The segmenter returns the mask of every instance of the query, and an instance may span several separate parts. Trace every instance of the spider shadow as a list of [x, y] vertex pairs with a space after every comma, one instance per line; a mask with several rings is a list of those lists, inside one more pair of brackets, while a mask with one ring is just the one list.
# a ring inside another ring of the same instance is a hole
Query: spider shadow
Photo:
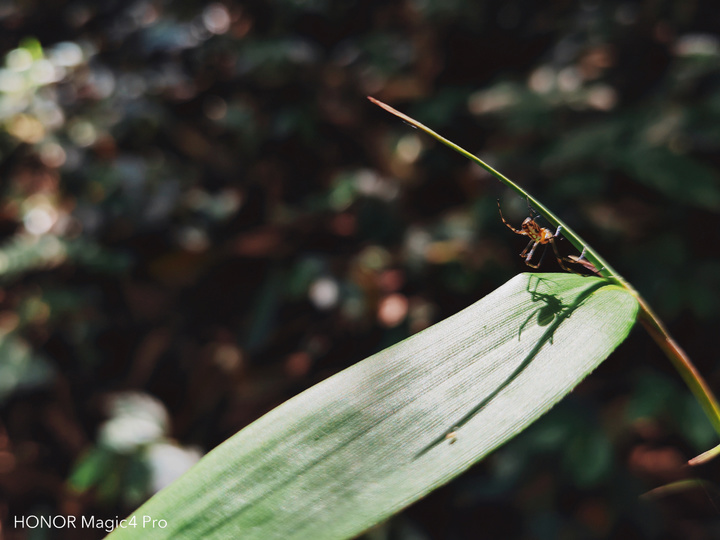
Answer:
[[[531, 302], [543, 302], [543, 305], [537, 308], [527, 317], [518, 330], [518, 341], [520, 341], [524, 329], [531, 323], [532, 319], [536, 316], [538, 326], [544, 327], [550, 325], [556, 318], [559, 315], [572, 306], [563, 304], [561, 300], [555, 295], [538, 292], [538, 288], [541, 283], [548, 280], [536, 275], [530, 275], [526, 291], [531, 294]], [[548, 338], [550, 344], [553, 344], [554, 334], [550, 334]], [[535, 286], [531, 289], [532, 277], [536, 278]]]
[[527, 327], [534, 316], [538, 316], [538, 325], [548, 327], [528, 354], [513, 372], [503, 381], [486, 397], [440, 435], [427, 445], [415, 455], [413, 459], [418, 459], [439, 444], [447, 440], [455, 441], [457, 437], [456, 432], [479, 413], [520, 375], [531, 363], [546, 343], [552, 344], [555, 331], [559, 328], [561, 324], [595, 292], [607, 284], [603, 282], [599, 282], [582, 291], [570, 304], [564, 305], [561, 299], [554, 295], [537, 292], [537, 288], [544, 279], [536, 276], [538, 280], [533, 291], [529, 289], [533, 275], [529, 276], [527, 291], [533, 302], [542, 302], [546, 305], [539, 307], [529, 315], [520, 327], [517, 335], [520, 340], [522, 330]]

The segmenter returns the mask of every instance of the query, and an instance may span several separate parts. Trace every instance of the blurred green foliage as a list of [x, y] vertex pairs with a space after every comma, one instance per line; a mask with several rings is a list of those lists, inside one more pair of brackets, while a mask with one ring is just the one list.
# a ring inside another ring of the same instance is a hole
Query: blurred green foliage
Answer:
[[[509, 221], [519, 224], [527, 214], [526, 202], [509, 196], [483, 172], [366, 103], [368, 93], [399, 108], [472, 151], [533, 192], [611, 261], [660, 313], [714, 387], [718, 381], [716, 334], [720, 311], [720, 256], [716, 250], [720, 196], [717, 159], [720, 142], [720, 14], [715, 2], [496, 2], [417, 0], [383, 2], [273, 1], [8, 2], [0, 5], [0, 400], [0, 519], [41, 510], [113, 517], [125, 513], [174, 474], [160, 469], [159, 449], [179, 455], [175, 475], [192, 462], [194, 445], [206, 451], [274, 406], [334, 372], [461, 309], [525, 268], [517, 254], [523, 247], [497, 217], [495, 200], [500, 196]], [[679, 472], [682, 461], [712, 444], [711, 431], [650, 340], [636, 334], [570, 398], [520, 439], [465, 476], [377, 530], [404, 538], [475, 538], [479, 529], [502, 538], [704, 538], [717, 533], [716, 492], [690, 493], [661, 501], [639, 501], [638, 494], [691, 473]], [[153, 440], [119, 450], [100, 437], [114, 417], [113, 398], [139, 392], [158, 401], [169, 421]], [[712, 480], [715, 469], [695, 473]]]

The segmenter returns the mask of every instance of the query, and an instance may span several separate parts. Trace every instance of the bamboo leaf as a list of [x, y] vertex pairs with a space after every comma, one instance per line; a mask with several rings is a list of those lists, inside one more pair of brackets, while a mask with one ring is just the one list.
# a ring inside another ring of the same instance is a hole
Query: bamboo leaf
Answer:
[[[198, 465], [135, 512], [135, 527], [117, 528], [109, 538], [144, 538], [336, 539], [353, 537], [453, 478], [528, 426], [573, 388], [624, 340], [635, 321], [638, 305], [632, 294], [605, 279], [564, 274], [522, 274], [461, 312], [333, 376], [271, 411], [205, 456]], [[152, 525], [151, 519], [165, 519], [167, 526]]]
[[[375, 98], [368, 96], [370, 101], [414, 127], [421, 130], [433, 138], [474, 162], [521, 196], [529, 201], [541, 215], [560, 231], [567, 240], [581, 252], [581, 257], [585, 258], [599, 274], [621, 286], [635, 298], [639, 305], [640, 313], [639, 320], [648, 332], [669, 358], [699, 402], [718, 434], [720, 434], [720, 405], [709, 387], [686, 354], [670, 335], [662, 322], [636, 290], [588, 244], [573, 230], [546, 207], [521, 187], [476, 156], [442, 136], [423, 124]], [[707, 178], [700, 183], [705, 185], [700, 189], [707, 197], [710, 204], [715, 204], [712, 194], [707, 188]], [[601, 139], [607, 142], [607, 133], [600, 131], [591, 135], [590, 139], [599, 135], [598, 143]], [[660, 183], [666, 184], [667, 178]]]

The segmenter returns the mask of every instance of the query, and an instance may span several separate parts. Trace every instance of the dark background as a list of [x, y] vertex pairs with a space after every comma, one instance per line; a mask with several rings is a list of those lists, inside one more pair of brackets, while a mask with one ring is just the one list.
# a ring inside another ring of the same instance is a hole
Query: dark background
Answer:
[[[98, 531], [27, 531], [13, 527], [15, 516], [61, 514], [121, 518], [209, 450], [273, 407], [339, 370], [467, 306], [527, 268], [518, 256], [525, 242], [504, 227], [495, 208], [499, 197], [508, 220], [517, 226], [528, 215], [526, 204], [477, 167], [366, 101], [366, 94], [388, 102], [478, 155], [533, 193], [592, 244], [647, 298], [714, 388], [718, 387], [720, 160], [720, 4], [714, 1], [509, 1], [429, 0], [381, 1], [279, 0], [209, 3], [193, 1], [4, 1], [0, 2], [0, 190], [0, 538], [95, 538]], [[690, 470], [683, 463], [718, 442], [709, 423], [662, 353], [641, 330], [637, 330], [593, 375], [535, 425], [467, 473], [374, 530], [372, 539], [720, 539], [718, 468], [713, 464]], [[643, 494], [686, 478], [676, 489]], [[550, 254], [542, 268], [559, 271]], [[559, 242], [564, 254], [575, 254], [568, 242]]]

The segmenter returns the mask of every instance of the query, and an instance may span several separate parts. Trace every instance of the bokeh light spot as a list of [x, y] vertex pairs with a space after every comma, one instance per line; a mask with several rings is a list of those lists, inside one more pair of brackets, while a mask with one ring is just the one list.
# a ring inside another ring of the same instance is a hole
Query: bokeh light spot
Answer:
[[57, 215], [51, 207], [38, 206], [32, 209], [24, 216], [23, 223], [27, 231], [34, 235], [41, 235], [49, 232], [57, 219]]
[[205, 98], [203, 105], [203, 110], [205, 114], [209, 119], [217, 121], [221, 120], [226, 116], [228, 108], [226, 101], [217, 96], [212, 95]]
[[31, 52], [23, 48], [19, 48], [9, 52], [6, 57], [6, 64], [12, 71], [20, 72], [28, 70], [33, 65], [33, 58]]
[[214, 34], [224, 34], [229, 30], [231, 21], [227, 8], [223, 5], [218, 3], [213, 3], [205, 8], [202, 15], [203, 23], [208, 31]]
[[36, 143], [42, 140], [45, 135], [45, 130], [43, 125], [37, 118], [24, 114], [17, 114], [11, 121], [7, 128], [7, 131], [19, 140], [29, 143]]
[[95, 143], [97, 139], [97, 133], [95, 128], [92, 123], [85, 121], [77, 121], [70, 126], [69, 131], [69, 135], [75, 144], [81, 147], [88, 147]]
[[401, 160], [407, 163], [414, 163], [418, 158], [422, 150], [422, 143], [419, 137], [414, 134], [410, 134], [402, 137], [397, 144], [397, 154]]
[[403, 322], [408, 312], [409, 302], [406, 296], [398, 293], [394, 293], [387, 296], [381, 300], [378, 309], [378, 321], [384, 326], [391, 328], [396, 326]]
[[54, 142], [50, 142], [42, 145], [39, 152], [39, 156], [44, 165], [51, 168], [59, 168], [66, 162], [66, 152], [60, 144]]
[[318, 309], [325, 310], [331, 309], [337, 304], [339, 297], [339, 285], [335, 280], [327, 277], [322, 277], [313, 282], [309, 290], [309, 297], [311, 301]]
[[49, 55], [51, 62], [57, 66], [68, 67], [73, 67], [79, 65], [83, 60], [83, 52], [80, 46], [72, 42], [62, 42], [57, 44], [50, 50]]

